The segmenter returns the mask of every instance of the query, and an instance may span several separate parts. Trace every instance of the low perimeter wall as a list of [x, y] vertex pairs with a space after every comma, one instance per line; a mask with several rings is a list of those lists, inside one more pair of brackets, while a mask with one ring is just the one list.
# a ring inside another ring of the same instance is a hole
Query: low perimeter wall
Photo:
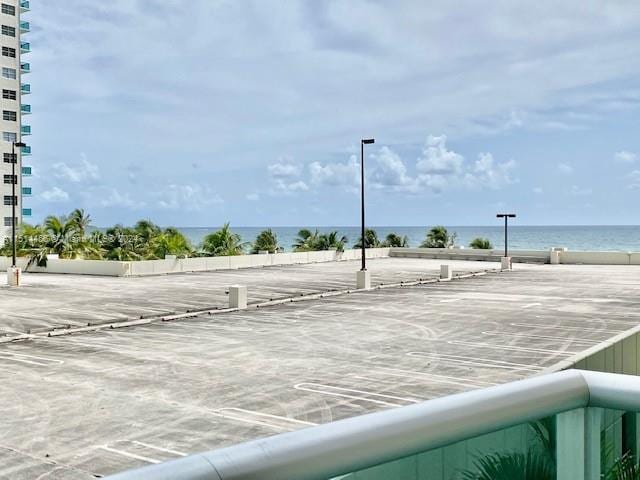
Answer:
[[[390, 257], [427, 258], [457, 260], [498, 261], [504, 254], [504, 250], [455, 249], [420, 248], [391, 248]], [[557, 257], [557, 263], [561, 264], [610, 265], [640, 265], [640, 252], [568, 251], [553, 252]], [[547, 263], [551, 262], [552, 250], [513, 250], [509, 252], [515, 262], [537, 261]]]
[[[43, 273], [78, 274], [108, 276], [140, 276], [205, 271], [226, 270], [243, 268], [339, 261], [356, 260], [361, 259], [361, 251], [350, 249], [343, 252], [331, 251], [304, 252], [248, 255], [156, 260], [127, 262], [102, 260], [75, 260], [49, 259], [47, 268], [29, 267], [28, 272]], [[381, 258], [389, 256], [389, 248], [366, 249], [366, 258]], [[11, 259], [6, 257], [0, 257], [0, 270], [5, 271], [11, 264]], [[27, 259], [21, 258], [17, 260], [20, 268], [26, 269]]]

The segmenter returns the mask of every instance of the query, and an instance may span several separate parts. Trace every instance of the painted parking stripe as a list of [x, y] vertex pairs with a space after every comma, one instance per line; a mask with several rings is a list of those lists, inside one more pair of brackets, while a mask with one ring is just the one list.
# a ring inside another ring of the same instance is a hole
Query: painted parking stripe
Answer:
[[486, 348], [491, 349], [499, 349], [513, 351], [519, 351], [536, 353], [551, 354], [567, 356], [572, 356], [578, 354], [579, 352], [566, 351], [532, 348], [517, 346], [501, 345], [490, 343], [455, 341], [447, 341], [448, 344], [455, 345]]
[[408, 352], [407, 355], [416, 357], [433, 359], [432, 360], [456, 365], [457, 364], [465, 366], [474, 366], [486, 368], [493, 368], [511, 370], [529, 370], [535, 372], [544, 370], [544, 367], [530, 365], [498, 360], [474, 357], [470, 357], [447, 354], [439, 354], [416, 351], [414, 352]]
[[414, 379], [418, 377], [423, 377], [433, 382], [439, 383], [452, 384], [460, 386], [470, 386], [485, 387], [495, 385], [495, 383], [462, 378], [425, 372], [406, 370], [387, 367], [380, 367], [379, 372], [384, 375]]
[[[294, 389], [326, 395], [339, 397], [368, 402], [391, 407], [398, 407], [405, 406], [406, 403], [418, 403], [423, 400], [411, 398], [407, 398], [358, 390], [349, 388], [339, 387], [329, 385], [306, 382], [294, 385]], [[407, 402], [404, 404], [396, 403], [392, 403], [386, 399]], [[369, 397], [376, 397], [374, 398], [367, 398]]]
[[130, 442], [153, 450], [156, 450], [167, 453], [182, 457], [188, 456], [186, 455], [188, 454], [182, 452], [157, 446], [142, 442], [138, 441], [132, 441]]
[[30, 355], [17, 353], [13, 352], [0, 352], [0, 360], [6, 360], [33, 365], [42, 366], [46, 366], [59, 365], [64, 363], [64, 361], [50, 358]]
[[[568, 326], [550, 325], [534, 324], [530, 324], [510, 323], [510, 326], [530, 328], [550, 329], [555, 330], [577, 331], [581, 332], [585, 332], [585, 328], [577, 326]], [[611, 330], [606, 330], [606, 334], [617, 334], [624, 333], [623, 329], [619, 331]], [[605, 326], [600, 330], [605, 330]]]
[[134, 459], [140, 460], [149, 463], [154, 464], [158, 464], [162, 462], [161, 460], [148, 457], [132, 453], [122, 450], [106, 446], [100, 446], [99, 448], [106, 451]]
[[571, 343], [579, 344], [589, 346], [597, 344], [601, 342], [601, 340], [587, 340], [575, 338], [565, 338], [554, 336], [531, 334], [510, 333], [500, 332], [495, 332], [483, 331], [482, 334], [489, 336], [495, 336], [506, 337], [538, 339], [551, 340], [566, 340], [571, 341]]
[[264, 426], [279, 430], [289, 431], [300, 426], [314, 426], [318, 424], [287, 417], [233, 407], [227, 407], [214, 410], [210, 413], [220, 417], [239, 421], [251, 424]]

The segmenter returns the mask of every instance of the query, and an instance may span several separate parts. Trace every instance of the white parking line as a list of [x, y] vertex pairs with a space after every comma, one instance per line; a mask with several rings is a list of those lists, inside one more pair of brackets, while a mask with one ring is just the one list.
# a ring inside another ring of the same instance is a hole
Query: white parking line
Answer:
[[542, 303], [532, 303], [524, 305], [520, 308], [525, 309], [526, 309], [537, 306], [542, 306]]
[[64, 361], [50, 358], [17, 353], [13, 352], [8, 352], [0, 351], [0, 360], [6, 360], [18, 362], [32, 365], [43, 366], [51, 366], [55, 364], [59, 365], [64, 363]]
[[[299, 425], [308, 426], [313, 426], [317, 425], [316, 423], [299, 420], [293, 418], [276, 415], [233, 407], [228, 407], [211, 411], [212, 414], [225, 418], [240, 421], [246, 423], [270, 427], [279, 430], [289, 431]], [[268, 421], [266, 420], [276, 420], [285, 424], [283, 425]]]
[[519, 346], [500, 345], [489, 343], [454, 341], [447, 341], [447, 343], [454, 345], [487, 348], [492, 349], [499, 349], [513, 351], [523, 351], [535, 353], [554, 354], [566, 356], [572, 356], [580, 352], [563, 351], [544, 349], [530, 348]]
[[566, 338], [542, 335], [530, 334], [511, 333], [499, 332], [493, 332], [483, 331], [481, 334], [489, 336], [511, 337], [520, 338], [542, 339], [549, 340], [566, 340], [571, 341], [571, 343], [579, 344], [589, 346], [597, 344], [601, 342], [600, 340], [587, 340], [575, 338]]
[[151, 449], [183, 457], [188, 456], [186, 455], [188, 454], [177, 451], [160, 447], [146, 443], [137, 441], [132, 441], [130, 442], [150, 449]]
[[[452, 384], [460, 386], [470, 386], [485, 387], [495, 385], [494, 383], [444, 375], [434, 374], [432, 373], [399, 369], [388, 367], [380, 367], [379, 372], [383, 375], [388, 375], [397, 377], [401, 377], [413, 379], [417, 377], [424, 377], [429, 380], [438, 383]], [[372, 373], [376, 372], [374, 369]]]
[[[586, 327], [572, 326], [546, 325], [536, 324], [528, 324], [514, 323], [510, 323], [510, 326], [531, 328], [531, 327], [535, 328], [546, 329], [558, 330], [575, 331], [584, 332]], [[624, 333], [624, 331], [606, 330], [606, 334], [617, 334]], [[604, 327], [600, 330], [604, 330]]]
[[521, 371], [522, 370], [529, 370], [535, 372], [544, 370], [544, 367], [535, 366], [505, 361], [482, 358], [461, 356], [457, 355], [431, 353], [416, 351], [414, 352], [408, 352], [407, 355], [411, 356], [431, 359], [439, 363], [443, 362], [455, 365], [457, 364], [465, 366], [474, 366], [486, 368], [492, 368]]
[[106, 446], [101, 446], [97, 447], [103, 450], [121, 455], [127, 457], [143, 461], [148, 463], [157, 464], [161, 463], [161, 460], [156, 459], [143, 456], [135, 454], [121, 450]]
[[304, 382], [293, 386], [295, 389], [315, 393], [319, 393], [325, 395], [334, 396], [356, 400], [364, 401], [381, 405], [392, 407], [400, 407], [405, 405], [361, 396], [364, 395], [393, 400], [397, 400], [408, 403], [418, 403], [423, 400], [408, 398], [376, 393], [353, 389], [313, 383], [308, 382]]

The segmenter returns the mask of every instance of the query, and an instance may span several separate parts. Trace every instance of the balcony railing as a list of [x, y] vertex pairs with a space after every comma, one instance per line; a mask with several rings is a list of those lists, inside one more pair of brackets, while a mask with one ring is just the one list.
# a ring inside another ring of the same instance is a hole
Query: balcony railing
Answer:
[[26, 146], [21, 148], [22, 155], [25, 156], [31, 155], [32, 151], [31, 150], [31, 146]]
[[25, 115], [31, 114], [31, 105], [29, 104], [22, 104], [21, 107], [21, 112], [24, 116]]
[[22, 195], [25, 196], [31, 196], [32, 194], [32, 188], [30, 187], [22, 187]]
[[26, 33], [30, 31], [30, 23], [26, 21], [21, 21], [20, 24], [20, 30], [22, 33]]
[[28, 166], [23, 166], [21, 170], [22, 175], [23, 177], [27, 177], [32, 176], [32, 167]]
[[22, 13], [26, 12], [30, 10], [30, 4], [29, 0], [21, 0], [20, 3], [20, 8]]
[[20, 42], [20, 45], [21, 53], [29, 53], [31, 52], [30, 47], [30, 43], [28, 42]]
[[32, 215], [32, 209], [30, 208], [23, 208], [22, 211], [22, 215], [25, 217], [31, 217]]
[[29, 63], [21, 63], [21, 73], [26, 74], [30, 73], [31, 72], [30, 65]]
[[[640, 422], [640, 378], [635, 376], [576, 370], [569, 370], [432, 400], [413, 405], [347, 419], [262, 439], [111, 476], [106, 480], [158, 480], [163, 479], [184, 480], [208, 479], [227, 480], [280, 480], [285, 479], [308, 480], [331, 479], [341, 476], [345, 480], [372, 478], [439, 478], [429, 460], [442, 467], [443, 456], [427, 456], [441, 448], [451, 446], [458, 453], [457, 442], [476, 440], [476, 449], [488, 438], [477, 436], [495, 434], [506, 444], [506, 429], [527, 427], [527, 423], [552, 418], [556, 427], [548, 432], [555, 437], [547, 448], [556, 449], [548, 455], [554, 457], [558, 480], [601, 479], [601, 454], [611, 448], [600, 438], [606, 422], [619, 412], [626, 427], [609, 434], [623, 436], [623, 429], [631, 434], [626, 437], [613, 439], [614, 445], [626, 444], [627, 451], [637, 452], [640, 440], [637, 434]], [[534, 444], [523, 446], [527, 452], [533, 452]], [[506, 446], [512, 450], [515, 445], [512, 441]], [[465, 455], [469, 444], [463, 444]]]
[[29, 125], [24, 125], [22, 126], [21, 127], [21, 134], [24, 136], [31, 135], [31, 126]]
[[31, 85], [29, 84], [21, 84], [21, 94], [23, 95], [27, 95], [31, 93]]

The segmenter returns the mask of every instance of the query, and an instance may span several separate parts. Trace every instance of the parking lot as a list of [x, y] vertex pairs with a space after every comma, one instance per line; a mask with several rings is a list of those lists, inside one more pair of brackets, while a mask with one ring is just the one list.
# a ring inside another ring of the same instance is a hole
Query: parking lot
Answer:
[[515, 271], [443, 283], [368, 291], [244, 311], [162, 323], [0, 345], [1, 408], [4, 413], [0, 433], [0, 479], [86, 479], [259, 437], [388, 408], [394, 408], [457, 392], [480, 388], [529, 376], [638, 324], [639, 267], [541, 266], [517, 265]]

